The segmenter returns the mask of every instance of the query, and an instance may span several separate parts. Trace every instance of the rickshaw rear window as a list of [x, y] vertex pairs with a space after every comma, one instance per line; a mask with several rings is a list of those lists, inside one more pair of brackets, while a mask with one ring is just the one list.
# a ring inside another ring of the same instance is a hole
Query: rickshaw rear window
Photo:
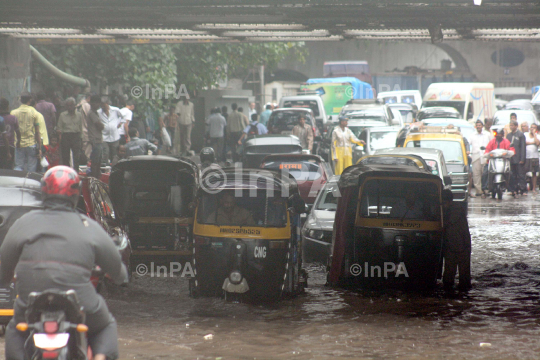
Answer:
[[307, 161], [292, 162], [280, 161], [268, 161], [263, 164], [263, 168], [271, 170], [283, 171], [287, 171], [298, 181], [314, 181], [318, 179], [322, 176], [322, 170], [319, 164], [315, 162]]
[[301, 153], [301, 145], [254, 145], [250, 146], [246, 149], [246, 153], [251, 154], [278, 154], [285, 153], [283, 154], [290, 153]]
[[202, 197], [197, 210], [197, 219], [198, 223], [203, 224], [233, 226], [277, 227], [283, 227], [287, 225], [287, 199], [280, 196], [279, 192], [275, 192], [272, 197], [267, 197], [267, 190], [243, 190], [238, 194], [233, 190], [213, 194], [205, 193]]
[[370, 164], [391, 165], [398, 165], [413, 166], [419, 168], [418, 164], [413, 160], [409, 158], [401, 157], [392, 157], [367, 157], [358, 162], [361, 164], [366, 165]]
[[447, 164], [449, 163], [454, 164], [463, 164], [464, 162], [463, 150], [462, 149], [461, 142], [457, 141], [433, 140], [416, 140], [407, 142], [406, 147], [413, 147], [430, 148], [437, 149], [442, 151]]
[[408, 181], [374, 179], [366, 181], [362, 188], [360, 200], [360, 216], [364, 218], [384, 218], [406, 220], [436, 221], [440, 220], [440, 214], [439, 189], [437, 185], [430, 182]]

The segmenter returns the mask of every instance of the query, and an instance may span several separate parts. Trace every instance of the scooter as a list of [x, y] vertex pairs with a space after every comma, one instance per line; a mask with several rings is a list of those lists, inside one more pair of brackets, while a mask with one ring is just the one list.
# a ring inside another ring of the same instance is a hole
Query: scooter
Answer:
[[486, 155], [488, 162], [488, 188], [491, 193], [493, 199], [497, 196], [498, 200], [502, 200], [502, 193], [508, 188], [510, 173], [510, 158], [514, 155], [513, 151], [502, 149], [494, 149]]
[[87, 344], [86, 334], [89, 328], [84, 324], [85, 316], [74, 290], [63, 291], [53, 290], [48, 290], [42, 293], [33, 292], [29, 294], [25, 323], [18, 323], [16, 327], [18, 331], [30, 333], [25, 343], [25, 358], [33, 359], [86, 360], [93, 357]]

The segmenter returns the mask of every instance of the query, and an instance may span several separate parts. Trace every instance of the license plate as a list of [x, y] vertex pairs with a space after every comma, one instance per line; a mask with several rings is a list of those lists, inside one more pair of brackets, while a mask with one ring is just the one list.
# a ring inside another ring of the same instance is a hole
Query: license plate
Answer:
[[38, 333], [33, 335], [34, 344], [37, 348], [49, 350], [53, 350], [65, 347], [68, 343], [69, 337], [69, 333], [47, 334], [42, 333]]

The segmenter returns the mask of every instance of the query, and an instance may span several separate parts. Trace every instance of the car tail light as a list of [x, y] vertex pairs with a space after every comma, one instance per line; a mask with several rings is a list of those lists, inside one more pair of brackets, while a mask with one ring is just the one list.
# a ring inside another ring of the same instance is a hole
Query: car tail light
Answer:
[[54, 321], [47, 321], [45, 322], [44, 323], [44, 329], [45, 333], [50, 334], [56, 333], [58, 330], [58, 323]]
[[59, 354], [59, 352], [57, 351], [44, 351], [42, 354], [42, 358], [45, 359], [57, 359]]

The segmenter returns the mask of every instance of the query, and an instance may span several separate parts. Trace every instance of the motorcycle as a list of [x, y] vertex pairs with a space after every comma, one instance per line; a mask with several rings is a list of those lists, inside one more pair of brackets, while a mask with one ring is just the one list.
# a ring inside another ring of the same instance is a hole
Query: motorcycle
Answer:
[[30, 359], [86, 360], [92, 357], [88, 347], [86, 335], [88, 328], [84, 323], [85, 315], [74, 290], [63, 291], [55, 290], [48, 290], [41, 293], [33, 292], [28, 295], [28, 308], [26, 312], [26, 323], [17, 323], [16, 328], [23, 333], [29, 331], [29, 335], [25, 343], [25, 358]]
[[498, 200], [502, 200], [502, 193], [508, 188], [510, 173], [510, 158], [514, 155], [513, 151], [502, 149], [494, 149], [486, 155], [488, 162], [488, 189], [491, 193], [493, 200], [497, 196]]

